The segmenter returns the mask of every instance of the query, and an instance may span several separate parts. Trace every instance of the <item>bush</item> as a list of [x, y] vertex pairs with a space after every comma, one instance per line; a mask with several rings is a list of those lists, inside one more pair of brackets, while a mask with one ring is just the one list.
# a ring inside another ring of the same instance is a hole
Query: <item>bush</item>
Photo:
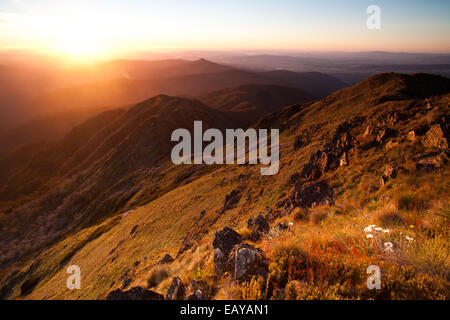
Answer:
[[308, 210], [305, 208], [300, 208], [298, 207], [294, 209], [292, 213], [293, 218], [298, 221], [303, 221], [307, 220], [308, 216]]
[[377, 212], [374, 219], [376, 224], [382, 226], [382, 227], [386, 227], [390, 226], [391, 227], [395, 226], [402, 225], [404, 224], [404, 220], [402, 216], [396, 211], [388, 208], [389, 209], [380, 210]]
[[311, 259], [306, 253], [302, 251], [298, 245], [291, 241], [280, 241], [272, 251], [272, 261], [269, 266], [269, 274], [272, 282], [273, 282], [279, 287], [283, 287], [290, 279], [302, 279], [306, 278], [307, 274], [308, 265]]
[[310, 217], [311, 222], [315, 225], [319, 225], [318, 224], [326, 219], [328, 215], [327, 211], [324, 209], [321, 209], [313, 211]]
[[151, 271], [149, 277], [147, 280], [147, 285], [149, 288], [153, 288], [158, 286], [161, 282], [170, 276], [169, 272], [164, 268], [162, 267], [158, 267], [152, 270]]
[[428, 207], [428, 201], [425, 199], [421, 197], [416, 193], [409, 191], [405, 191], [400, 193], [395, 196], [395, 200], [396, 206], [398, 210], [409, 211], [423, 211], [427, 209]]

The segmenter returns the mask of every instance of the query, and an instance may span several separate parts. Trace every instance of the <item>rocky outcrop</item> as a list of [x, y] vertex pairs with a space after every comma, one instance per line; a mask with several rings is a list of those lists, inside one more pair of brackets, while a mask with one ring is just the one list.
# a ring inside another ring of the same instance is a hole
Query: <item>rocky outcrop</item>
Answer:
[[316, 205], [323, 204], [332, 204], [332, 192], [328, 184], [324, 180], [319, 182], [307, 182], [303, 183], [299, 182], [294, 186], [289, 198], [289, 202], [292, 207], [310, 208]]
[[125, 291], [118, 289], [112, 291], [107, 295], [106, 300], [164, 300], [164, 296], [153, 291], [147, 289], [143, 287], [135, 287]]
[[343, 165], [348, 165], [348, 153], [355, 145], [355, 138], [350, 134], [351, 126], [347, 121], [339, 125], [331, 141], [324, 145], [323, 149], [318, 151], [312, 155], [307, 165], [303, 169], [300, 175], [302, 178], [314, 180], [319, 179], [326, 171], [334, 170]]
[[390, 128], [382, 128], [378, 133], [376, 140], [377, 143], [381, 145], [382, 145], [388, 142], [390, 139], [398, 136], [398, 131]]
[[413, 158], [417, 161], [416, 164], [416, 169], [421, 170], [428, 170], [426, 171], [432, 170], [443, 167], [444, 165], [448, 163], [449, 159], [449, 156], [447, 152], [431, 152], [427, 153], [421, 154]]
[[185, 295], [185, 287], [184, 285], [179, 277], [174, 277], [172, 281], [172, 283], [167, 292], [166, 296], [166, 300], [183, 300]]
[[445, 150], [449, 148], [449, 142], [450, 138], [446, 128], [444, 125], [440, 124], [434, 124], [430, 129], [426, 134], [426, 135], [422, 141], [424, 146], [430, 148], [436, 148], [443, 149]]
[[213, 241], [214, 253], [214, 266], [216, 274], [222, 274], [226, 269], [226, 262], [229, 254], [235, 245], [242, 243], [242, 237], [235, 231], [230, 228], [226, 227], [224, 229], [216, 233]]

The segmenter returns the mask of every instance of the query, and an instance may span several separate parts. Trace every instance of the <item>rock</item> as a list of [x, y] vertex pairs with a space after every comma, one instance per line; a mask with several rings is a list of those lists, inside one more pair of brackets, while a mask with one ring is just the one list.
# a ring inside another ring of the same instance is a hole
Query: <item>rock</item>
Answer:
[[196, 291], [190, 295], [188, 296], [188, 300], [206, 300], [206, 296], [201, 292], [203, 291], [198, 290]]
[[304, 140], [301, 135], [299, 135], [295, 137], [294, 144], [294, 150], [298, 150], [299, 148], [303, 147], [307, 144]]
[[289, 180], [291, 184], [295, 184], [298, 180], [300, 180], [301, 177], [299, 173], [297, 172], [293, 174], [292, 174], [289, 179]]
[[346, 151], [342, 156], [340, 160], [340, 162], [339, 166], [348, 166], [348, 156]]
[[137, 231], [138, 227], [138, 225], [135, 225], [130, 232], [130, 235], [132, 235]]
[[371, 193], [373, 193], [379, 190], [379, 187], [375, 184], [370, 184], [368, 188], [368, 192]]
[[172, 281], [172, 283], [167, 292], [166, 299], [167, 300], [182, 300], [184, 299], [185, 289], [184, 285], [179, 277], [174, 277]]
[[303, 178], [308, 178], [314, 180], [315, 180], [319, 178], [324, 174], [327, 169], [328, 161], [328, 157], [327, 153], [322, 151], [323, 150], [318, 150], [317, 152], [312, 155], [309, 161], [305, 166], [302, 171], [300, 175]]
[[224, 203], [222, 207], [219, 211], [220, 214], [222, 214], [231, 209], [240, 201], [241, 197], [241, 191], [240, 189], [236, 189], [231, 192], [231, 193], [226, 195], [225, 198]]
[[300, 175], [303, 178], [315, 180], [322, 176], [325, 172], [337, 169], [341, 164], [344, 155], [348, 165], [348, 156], [345, 154], [354, 147], [356, 141], [350, 133], [351, 126], [347, 121], [339, 125], [332, 139], [324, 145], [323, 149], [318, 151], [312, 155], [307, 165], [303, 169]]
[[202, 280], [192, 280], [190, 285], [192, 289], [194, 292], [198, 290], [203, 291], [207, 291], [208, 287], [208, 283], [206, 281]]
[[449, 135], [445, 127], [446, 126], [444, 126], [440, 124], [435, 124], [437, 125], [433, 125], [427, 133], [423, 140], [423, 145], [426, 147], [431, 148], [448, 149], [449, 145]]
[[423, 154], [416, 157], [417, 161], [416, 165], [416, 169], [421, 170], [431, 170], [443, 167], [448, 161], [448, 156], [445, 152], [439, 153], [435, 152], [431, 152], [429, 153]]
[[182, 254], [193, 247], [193, 243], [188, 240], [189, 239], [184, 239], [182, 245], [177, 253], [176, 258], [180, 257]]
[[249, 275], [254, 274], [257, 269], [262, 266], [264, 260], [264, 256], [262, 251], [246, 243], [235, 246], [229, 255], [227, 266], [227, 270], [234, 274], [236, 279], [241, 279]]
[[220, 249], [216, 248], [215, 250], [214, 248], [214, 256], [213, 258], [214, 270], [217, 275], [219, 275], [223, 274], [226, 270], [226, 263], [227, 257]]
[[216, 233], [214, 239], [213, 243], [214, 251], [214, 267], [216, 274], [222, 274], [226, 269], [226, 261], [230, 252], [234, 246], [242, 242], [242, 237], [238, 233], [231, 229], [226, 226], [224, 229]]
[[382, 173], [382, 175], [380, 180], [380, 184], [383, 185], [389, 181], [389, 180], [393, 179], [397, 176], [398, 170], [399, 169], [397, 165], [387, 165], [383, 168]]
[[407, 136], [407, 140], [411, 141], [412, 142], [416, 141], [416, 134], [414, 130], [412, 131], [410, 131]]
[[363, 137], [367, 137], [371, 135], [372, 135], [373, 131], [373, 127], [369, 125], [368, 125], [363, 135]]
[[385, 121], [384, 121], [386, 125], [393, 126], [399, 122], [399, 121], [404, 119], [405, 118], [404, 115], [396, 111], [392, 111], [387, 113]]
[[395, 142], [391, 140], [392, 141], [389, 141], [386, 145], [386, 149], [389, 150], [399, 146], [399, 142]]
[[248, 220], [247, 225], [248, 229], [254, 230], [255, 231], [259, 233], [265, 233], [269, 231], [270, 229], [269, 223], [267, 221], [263, 216], [264, 215], [260, 214], [258, 216], [251, 218]]
[[142, 287], [135, 287], [125, 291], [118, 289], [112, 291], [107, 295], [106, 300], [164, 300], [164, 296], [155, 292]]
[[160, 264], [169, 264], [173, 262], [175, 260], [168, 254], [167, 254], [157, 263]]
[[227, 256], [234, 246], [241, 243], [242, 242], [242, 238], [239, 233], [238, 233], [232, 229], [227, 227], [224, 228], [224, 229], [216, 233], [213, 241], [213, 245], [214, 249], [219, 249]]
[[398, 132], [396, 130], [388, 128], [384, 128], [382, 129], [381, 129], [377, 136], [376, 140], [378, 144], [382, 144], [386, 143], [389, 139], [396, 137], [398, 134]]
[[332, 194], [331, 190], [328, 185], [325, 181], [313, 182], [298, 183], [294, 186], [289, 199], [290, 203], [292, 207], [309, 208], [315, 203], [318, 204], [328, 202], [332, 203]]

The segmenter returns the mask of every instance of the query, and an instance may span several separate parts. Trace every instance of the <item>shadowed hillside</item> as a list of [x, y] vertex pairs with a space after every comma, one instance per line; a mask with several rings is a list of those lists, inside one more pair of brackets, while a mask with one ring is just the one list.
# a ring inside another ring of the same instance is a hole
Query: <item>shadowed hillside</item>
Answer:
[[316, 100], [316, 98], [304, 91], [296, 88], [271, 85], [244, 85], [236, 87], [229, 88], [209, 93], [198, 98], [209, 106], [225, 112], [230, 112], [237, 117], [236, 121], [242, 121], [244, 126], [248, 126], [256, 121], [265, 114], [277, 111], [282, 107], [298, 103], [302, 103]]

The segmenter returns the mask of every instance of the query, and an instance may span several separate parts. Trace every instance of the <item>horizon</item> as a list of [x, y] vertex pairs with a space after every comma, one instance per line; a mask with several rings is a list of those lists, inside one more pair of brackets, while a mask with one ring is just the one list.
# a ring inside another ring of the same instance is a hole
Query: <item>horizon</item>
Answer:
[[450, 54], [450, 43], [447, 39], [450, 29], [450, 23], [447, 18], [450, 12], [450, 3], [440, 0], [429, 1], [425, 4], [418, 1], [376, 1], [381, 11], [381, 29], [369, 30], [366, 24], [369, 15], [366, 8], [374, 3], [365, 1], [356, 5], [347, 0], [337, 4], [327, 0], [318, 4], [310, 4], [305, 1], [284, 0], [275, 4], [268, 1], [248, 1], [241, 3], [234, 1], [213, 4], [200, 0], [180, 4], [169, 1], [148, 3], [138, 0], [128, 1], [125, 5], [119, 1], [66, 1], [44, 0], [33, 1], [23, 0], [0, 0], [0, 53], [26, 52], [54, 56], [69, 60], [108, 60], [127, 57], [144, 52], [160, 53], [186, 51], [252, 52], [331, 53], [365, 53], [369, 52]]

